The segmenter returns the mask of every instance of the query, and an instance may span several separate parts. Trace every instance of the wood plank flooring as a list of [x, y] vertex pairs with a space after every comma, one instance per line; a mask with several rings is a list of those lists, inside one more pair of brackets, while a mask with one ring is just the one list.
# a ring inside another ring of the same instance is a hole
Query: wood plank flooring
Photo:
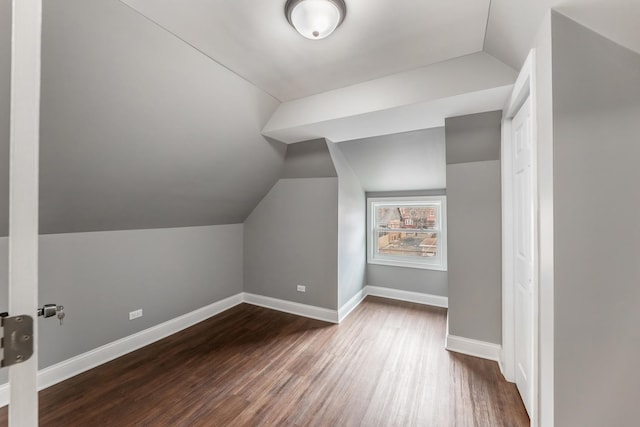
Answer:
[[[448, 352], [444, 348], [446, 310], [369, 296], [341, 325], [335, 325], [244, 304], [158, 342], [40, 392], [40, 426], [46, 426], [411, 426], [528, 426], [529, 420], [515, 386], [503, 380], [496, 363]], [[0, 426], [6, 425], [7, 407], [0, 409]]]

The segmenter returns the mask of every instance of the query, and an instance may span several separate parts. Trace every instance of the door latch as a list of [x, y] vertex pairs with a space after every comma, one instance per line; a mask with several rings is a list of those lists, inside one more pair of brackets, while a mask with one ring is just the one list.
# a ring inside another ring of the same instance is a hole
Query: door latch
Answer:
[[45, 304], [42, 308], [37, 309], [37, 315], [46, 318], [57, 316], [59, 320], [61, 326], [65, 315], [64, 306], [55, 304]]
[[0, 345], [3, 349], [3, 358], [0, 362], [0, 367], [6, 367], [21, 363], [29, 359], [33, 353], [33, 317], [26, 315], [8, 316], [8, 313], [1, 313], [0, 318], [0, 326], [3, 331], [3, 336], [0, 342]]

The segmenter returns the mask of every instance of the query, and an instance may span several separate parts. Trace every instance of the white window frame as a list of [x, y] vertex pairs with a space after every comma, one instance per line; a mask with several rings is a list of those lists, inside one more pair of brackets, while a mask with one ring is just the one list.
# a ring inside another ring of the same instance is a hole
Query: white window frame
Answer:
[[[372, 264], [434, 270], [443, 271], [447, 271], [447, 239], [446, 208], [446, 195], [439, 196], [397, 197], [379, 197], [367, 199], [367, 263]], [[432, 206], [437, 208], [437, 220], [438, 246], [437, 250], [438, 256], [434, 257], [407, 257], [384, 254], [377, 254], [377, 239], [373, 238], [376, 236], [376, 220], [375, 222], [376, 207], [386, 205], [395, 206], [399, 205], [420, 206]]]

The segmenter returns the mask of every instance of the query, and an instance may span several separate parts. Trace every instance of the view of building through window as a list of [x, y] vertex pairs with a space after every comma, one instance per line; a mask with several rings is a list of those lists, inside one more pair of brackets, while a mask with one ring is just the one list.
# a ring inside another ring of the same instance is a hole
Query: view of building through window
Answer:
[[386, 206], [377, 206], [376, 211], [377, 253], [382, 254], [416, 257], [433, 257], [437, 255], [438, 239], [438, 233], [437, 208], [432, 206]]

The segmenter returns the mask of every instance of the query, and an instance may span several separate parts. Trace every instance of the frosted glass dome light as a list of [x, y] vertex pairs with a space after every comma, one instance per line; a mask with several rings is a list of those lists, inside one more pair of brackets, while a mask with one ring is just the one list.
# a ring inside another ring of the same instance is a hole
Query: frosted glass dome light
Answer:
[[343, 0], [288, 0], [285, 6], [285, 13], [289, 22], [300, 34], [309, 39], [316, 40], [322, 39], [330, 35], [343, 22], [346, 12], [346, 6]]

